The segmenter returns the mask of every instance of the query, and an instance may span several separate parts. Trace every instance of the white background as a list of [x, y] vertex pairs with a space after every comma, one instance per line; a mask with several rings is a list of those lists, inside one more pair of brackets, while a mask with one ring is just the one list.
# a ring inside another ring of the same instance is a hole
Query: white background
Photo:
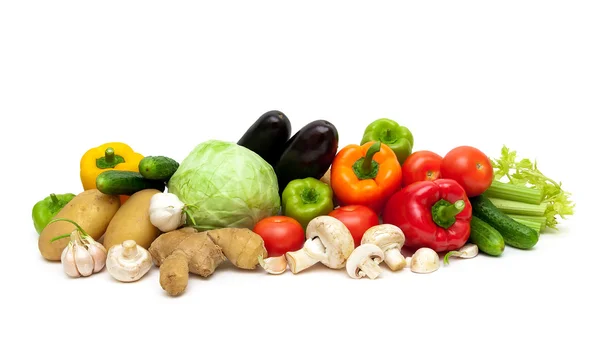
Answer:
[[[594, 355], [598, 321], [597, 214], [590, 205], [597, 200], [597, 132], [591, 129], [600, 117], [600, 10], [595, 1], [519, 1], [323, 2], [221, 1], [211, 6], [197, 2], [115, 1], [4, 1], [0, 7], [0, 141], [2, 156], [2, 254], [1, 356], [123, 357], [128, 356], [349, 356], [540, 356], [548, 353], [580, 357]], [[364, 127], [374, 119], [387, 116], [410, 128], [415, 137], [415, 150], [429, 149], [443, 155], [456, 145], [473, 145], [495, 157], [504, 143], [524, 157], [536, 158], [545, 174], [562, 181], [577, 203], [577, 214], [562, 224], [559, 233], [544, 234], [534, 250], [525, 252], [507, 248], [502, 257], [456, 261], [431, 275], [387, 271], [376, 281], [350, 279], [345, 272], [315, 268], [297, 275], [270, 276], [262, 272], [243, 272], [224, 265], [208, 280], [192, 278], [183, 297], [169, 298], [159, 286], [157, 268], [135, 284], [119, 284], [105, 272], [83, 279], [67, 279], [59, 264], [42, 260], [30, 215], [32, 205], [50, 193], [80, 192], [79, 159], [87, 149], [109, 141], [124, 141], [144, 155], [167, 155], [181, 161], [196, 144], [211, 138], [236, 141], [265, 110], [280, 109], [291, 119], [294, 132], [312, 120], [326, 119], [338, 126], [341, 146], [360, 141]]]

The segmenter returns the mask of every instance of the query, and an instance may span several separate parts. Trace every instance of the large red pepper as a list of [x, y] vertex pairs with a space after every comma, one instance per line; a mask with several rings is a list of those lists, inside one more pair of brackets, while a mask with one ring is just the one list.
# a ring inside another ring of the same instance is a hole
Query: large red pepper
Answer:
[[428, 181], [416, 182], [404, 188], [390, 197], [383, 211], [383, 222], [395, 225], [402, 229], [406, 237], [405, 246], [412, 249], [417, 249], [423, 247], [428, 247], [438, 252], [458, 249], [466, 243], [470, 234], [470, 224], [472, 213], [472, 208], [465, 191], [456, 181], [449, 179], [439, 179], [434, 181]]

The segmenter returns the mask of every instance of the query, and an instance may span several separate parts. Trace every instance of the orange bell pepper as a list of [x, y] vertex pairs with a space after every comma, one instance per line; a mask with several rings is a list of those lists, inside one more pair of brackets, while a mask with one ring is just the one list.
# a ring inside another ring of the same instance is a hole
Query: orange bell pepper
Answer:
[[361, 146], [353, 144], [346, 146], [336, 155], [331, 168], [331, 185], [337, 199], [344, 205], [364, 205], [372, 208], [375, 212], [380, 213], [387, 199], [401, 188], [402, 173], [401, 166], [395, 154], [390, 147], [380, 142], [369, 141]]

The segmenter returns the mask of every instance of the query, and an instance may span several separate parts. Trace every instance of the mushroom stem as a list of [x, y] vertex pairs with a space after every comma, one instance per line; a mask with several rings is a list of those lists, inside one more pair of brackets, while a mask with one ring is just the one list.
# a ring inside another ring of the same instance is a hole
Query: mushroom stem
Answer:
[[132, 240], [127, 240], [122, 243], [123, 249], [122, 255], [126, 258], [131, 258], [136, 256], [137, 252], [137, 245], [136, 241]]
[[371, 279], [376, 279], [382, 272], [382, 270], [378, 263], [373, 260], [373, 258], [367, 258], [359, 264], [358, 267], [360, 271], [358, 275], [363, 278], [365, 275]]
[[320, 239], [317, 236], [316, 238], [310, 239], [305, 242], [304, 249], [306, 250], [307, 254], [319, 261], [326, 260], [327, 258], [325, 247]]
[[401, 253], [401, 251], [397, 248], [387, 249], [384, 253], [385, 257], [384, 261], [387, 265], [392, 271], [396, 271], [404, 269], [407, 265], [407, 262], [405, 258]]
[[271, 274], [281, 274], [285, 272], [287, 268], [287, 261], [285, 255], [274, 257], [269, 257], [264, 259], [260, 255], [258, 261], [262, 268], [267, 272]]
[[290, 271], [295, 274], [300, 272], [314, 265], [320, 261], [319, 259], [316, 259], [309, 255], [304, 248], [294, 252], [290, 252], [286, 253], [286, 257], [290, 267]]

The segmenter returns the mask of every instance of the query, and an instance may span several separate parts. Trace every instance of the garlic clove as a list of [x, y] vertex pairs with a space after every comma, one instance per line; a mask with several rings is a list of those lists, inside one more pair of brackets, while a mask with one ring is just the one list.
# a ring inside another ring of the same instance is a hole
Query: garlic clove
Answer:
[[92, 255], [88, 251], [82, 244], [75, 240], [73, 248], [75, 264], [79, 273], [83, 276], [89, 276], [93, 273], [94, 267], [94, 261]]
[[65, 248], [62, 253], [61, 257], [61, 261], [64, 271], [68, 276], [77, 278], [81, 276], [76, 266], [74, 254], [74, 247], [72, 243], [69, 243]]
[[97, 273], [103, 269], [105, 265], [107, 256], [107, 251], [104, 246], [100, 244], [94, 240], [90, 237], [87, 241], [87, 249], [93, 259], [94, 263], [93, 273]]
[[259, 256], [258, 260], [261, 267], [267, 272], [271, 274], [280, 274], [284, 273], [287, 269], [287, 261], [285, 255], [280, 255], [282, 256], [264, 258], [261, 256]]

